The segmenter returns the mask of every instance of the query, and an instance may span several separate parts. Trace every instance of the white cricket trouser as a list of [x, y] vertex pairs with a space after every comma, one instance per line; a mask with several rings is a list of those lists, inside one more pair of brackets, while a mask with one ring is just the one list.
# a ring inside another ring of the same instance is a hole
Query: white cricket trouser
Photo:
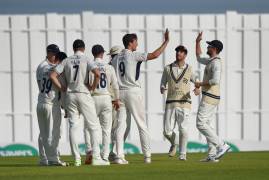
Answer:
[[93, 96], [95, 103], [97, 115], [99, 118], [100, 123], [102, 131], [102, 153], [102, 158], [104, 159], [108, 159], [109, 154], [110, 150], [111, 133], [112, 123], [112, 103], [111, 96], [109, 95], [102, 95], [98, 96]]
[[60, 136], [61, 116], [61, 112], [60, 105], [58, 104], [54, 104], [38, 103], [37, 106], [37, 115], [40, 132], [39, 142], [39, 146], [40, 158], [44, 158], [44, 150], [48, 161], [59, 161], [58, 148]]
[[76, 160], [80, 160], [81, 159], [77, 141], [79, 122], [79, 113], [83, 114], [85, 125], [87, 130], [89, 130], [91, 137], [91, 144], [93, 152], [93, 156], [97, 158], [100, 158], [100, 151], [98, 139], [98, 130], [99, 124], [96, 113], [95, 105], [93, 99], [90, 94], [84, 93], [67, 93], [66, 98], [66, 102], [69, 120], [69, 127], [70, 141], [71, 149], [72, 153]]
[[[116, 154], [116, 145], [115, 147], [116, 143], [116, 132], [118, 124], [117, 124], [119, 112], [114, 109], [113, 108], [112, 115], [112, 121], [111, 138], [111, 147], [112, 147], [111, 151]], [[127, 126], [124, 132], [124, 142], [125, 142], [129, 134], [131, 126], [131, 115], [129, 111], [127, 111], [126, 126]]]
[[216, 148], [222, 145], [223, 143], [223, 142], [217, 135], [212, 124], [212, 123], [216, 118], [217, 105], [212, 105], [207, 103], [203, 101], [201, 101], [198, 109], [197, 116], [197, 120], [196, 125], [199, 131], [205, 136], [209, 147], [208, 154], [212, 156], [216, 155]]
[[151, 157], [150, 142], [150, 140], [148, 128], [146, 123], [145, 112], [144, 101], [141, 90], [140, 88], [132, 88], [134, 89], [126, 90], [120, 90], [120, 99], [123, 105], [120, 107], [119, 112], [116, 134], [117, 138], [117, 157], [120, 158], [124, 158], [124, 135], [126, 128], [127, 111], [129, 111], [132, 116], [133, 116], [138, 128], [139, 133], [140, 137], [141, 147], [143, 153], [145, 157]]
[[39, 133], [38, 142], [39, 154], [40, 162], [47, 162], [48, 161], [47, 158], [44, 147], [41, 136]]
[[169, 140], [167, 137], [171, 136], [175, 129], [176, 123], [178, 124], [179, 132], [179, 150], [180, 154], [186, 154], [187, 150], [188, 136], [188, 127], [189, 123], [190, 109], [186, 108], [174, 107], [176, 108], [166, 108], [165, 111], [163, 127], [164, 127], [164, 132], [163, 132], [166, 138]]
[[85, 152], [86, 154], [90, 152], [91, 151], [92, 151], [91, 141], [90, 132], [86, 126], [86, 122], [84, 120], [84, 133], [85, 147]]

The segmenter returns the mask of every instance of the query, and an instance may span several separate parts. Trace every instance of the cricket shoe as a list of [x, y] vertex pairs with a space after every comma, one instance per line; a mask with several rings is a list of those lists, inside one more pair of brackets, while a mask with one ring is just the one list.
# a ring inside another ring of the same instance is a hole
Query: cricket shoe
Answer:
[[81, 159], [76, 159], [74, 163], [74, 166], [78, 167], [81, 166]]
[[169, 151], [168, 155], [170, 156], [168, 157], [174, 157], [176, 155], [177, 145], [171, 145]]
[[216, 156], [209, 156], [204, 159], [200, 160], [200, 162], [206, 162], [213, 163], [217, 163], [220, 161], [214, 157]]
[[144, 159], [144, 163], [147, 164], [151, 164], [151, 157], [145, 157]]
[[92, 161], [92, 165], [95, 166], [106, 166], [110, 165], [110, 162], [108, 160], [106, 161], [100, 158], [93, 158]]
[[90, 165], [88, 164], [92, 164], [92, 157], [93, 159], [92, 155], [92, 151], [88, 151], [90, 152], [87, 152], [85, 162], [85, 164]]
[[179, 159], [179, 160], [184, 161], [188, 160], [187, 159], [186, 154], [180, 154]]
[[130, 163], [126, 160], [124, 159], [126, 158], [116, 158], [114, 162], [115, 164], [119, 164], [126, 165]]
[[219, 158], [223, 157], [223, 155], [229, 151], [231, 147], [226, 143], [224, 143], [224, 145], [219, 148], [217, 152], [217, 154], [215, 158], [216, 159], [221, 159]]
[[69, 166], [69, 163], [62, 161], [58, 160], [60, 161], [48, 161], [48, 166]]
[[48, 161], [46, 160], [42, 160], [40, 161], [39, 161], [38, 165], [41, 166], [48, 166]]

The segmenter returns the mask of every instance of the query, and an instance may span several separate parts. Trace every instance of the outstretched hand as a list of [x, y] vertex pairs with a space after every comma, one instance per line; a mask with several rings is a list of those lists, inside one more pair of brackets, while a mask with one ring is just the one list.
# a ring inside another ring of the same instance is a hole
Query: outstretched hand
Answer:
[[199, 43], [202, 39], [203, 32], [199, 32], [197, 38], [196, 37], [196, 42]]
[[167, 28], [164, 34], [164, 38], [166, 42], [169, 41], [169, 32], [168, 28]]

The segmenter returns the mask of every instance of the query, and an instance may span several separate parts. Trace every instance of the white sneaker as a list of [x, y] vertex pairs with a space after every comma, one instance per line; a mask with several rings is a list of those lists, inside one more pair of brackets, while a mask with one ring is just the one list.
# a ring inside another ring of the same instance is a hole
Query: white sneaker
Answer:
[[200, 162], [205, 162], [218, 163], [219, 161], [217, 158], [216, 160], [214, 156], [209, 156], [204, 159], [200, 160]]
[[117, 158], [116, 160], [115, 158], [115, 162], [114, 160], [115, 164], [120, 164], [124, 165], [129, 164], [129, 162], [123, 158]]
[[92, 161], [92, 165], [95, 166], [106, 166], [110, 165], [110, 162], [108, 161], [104, 161], [103, 159], [99, 158], [93, 158]]
[[184, 161], [186, 161], [187, 160], [186, 155], [187, 154], [180, 154], [179, 159], [179, 160]]
[[145, 157], [144, 160], [145, 165], [146, 164], [150, 164], [151, 162], [151, 157]]
[[81, 159], [76, 159], [74, 163], [74, 166], [78, 167], [81, 166]]
[[59, 161], [61, 160], [57, 161], [48, 161], [48, 165], [51, 166], [69, 166], [69, 163], [67, 163], [63, 161]]
[[171, 145], [169, 151], [168, 155], [170, 156], [168, 157], [174, 157], [176, 155], [177, 145]]
[[218, 149], [217, 154], [215, 158], [216, 159], [221, 159], [219, 158], [223, 157], [223, 155], [229, 151], [231, 147], [227, 144], [225, 143], [223, 146]]

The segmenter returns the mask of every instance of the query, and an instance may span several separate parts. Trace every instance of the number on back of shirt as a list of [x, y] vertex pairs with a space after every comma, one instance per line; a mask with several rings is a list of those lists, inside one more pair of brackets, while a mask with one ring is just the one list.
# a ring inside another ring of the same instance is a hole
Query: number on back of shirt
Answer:
[[41, 93], [45, 93], [43, 92], [48, 93], [50, 92], [52, 87], [52, 83], [50, 79], [43, 78], [41, 82], [41, 91], [40, 89]]
[[79, 67], [79, 65], [74, 65], [73, 67], [74, 71], [75, 71], [73, 80], [76, 81]]
[[119, 68], [120, 74], [122, 77], [125, 75], [125, 66], [124, 62], [120, 62], [119, 64]]
[[98, 88], [102, 88], [102, 89], [106, 88], [107, 84], [106, 78], [106, 74], [104, 73], [100, 73], [100, 81], [98, 87]]

